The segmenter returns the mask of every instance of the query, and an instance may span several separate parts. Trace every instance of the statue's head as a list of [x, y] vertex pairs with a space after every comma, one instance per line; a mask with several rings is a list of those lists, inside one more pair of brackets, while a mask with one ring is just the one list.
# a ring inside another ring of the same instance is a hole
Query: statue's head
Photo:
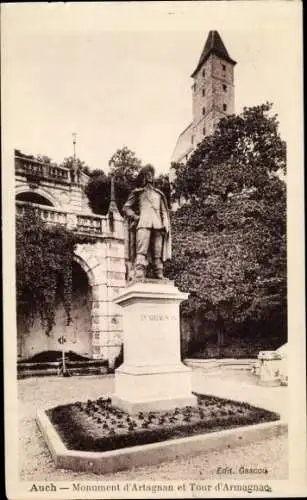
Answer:
[[153, 184], [155, 172], [154, 166], [148, 165], [141, 169], [138, 175], [137, 181], [137, 185], [140, 186], [144, 186], [147, 184]]

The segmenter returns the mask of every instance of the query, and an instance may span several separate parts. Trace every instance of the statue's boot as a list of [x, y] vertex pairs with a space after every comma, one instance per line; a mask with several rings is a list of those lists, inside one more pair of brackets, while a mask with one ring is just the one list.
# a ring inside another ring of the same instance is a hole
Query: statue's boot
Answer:
[[143, 280], [145, 277], [146, 269], [148, 264], [146, 255], [142, 254], [143, 253], [138, 253], [136, 257], [135, 268], [135, 279], [138, 280]]
[[138, 267], [137, 269], [136, 267], [135, 274], [135, 279], [138, 280], [143, 280], [145, 277], [145, 269], [140, 267]]
[[155, 274], [157, 279], [164, 279], [163, 271], [159, 271], [161, 270], [158, 271], [157, 270]]
[[157, 279], [164, 279], [163, 270], [163, 264], [160, 257], [154, 259], [154, 274]]

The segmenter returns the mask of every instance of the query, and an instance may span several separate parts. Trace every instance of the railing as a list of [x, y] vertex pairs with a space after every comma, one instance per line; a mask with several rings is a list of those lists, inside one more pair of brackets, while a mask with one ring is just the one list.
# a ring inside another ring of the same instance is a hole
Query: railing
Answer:
[[34, 209], [35, 213], [40, 215], [41, 219], [45, 222], [54, 224], [58, 224], [67, 225], [67, 212], [52, 207], [25, 202], [20, 201], [16, 201], [16, 216], [24, 216], [27, 214], [27, 210], [30, 207]]
[[100, 234], [103, 232], [103, 221], [104, 223], [106, 219], [105, 217], [101, 217], [85, 215], [77, 215], [77, 229], [83, 232], [92, 232]]
[[15, 174], [21, 175], [38, 179], [47, 179], [60, 181], [66, 183], [70, 183], [71, 181], [70, 170], [66, 168], [55, 165], [42, 162], [38, 160], [21, 157], [16, 155], [15, 158]]
[[81, 233], [94, 234], [98, 236], [106, 236], [106, 231], [107, 225], [105, 216], [91, 215], [64, 211], [57, 208], [20, 201], [16, 201], [16, 216], [21, 217], [26, 216], [28, 207], [31, 207], [38, 214], [44, 222], [51, 224], [60, 224], [70, 229], [74, 229]]

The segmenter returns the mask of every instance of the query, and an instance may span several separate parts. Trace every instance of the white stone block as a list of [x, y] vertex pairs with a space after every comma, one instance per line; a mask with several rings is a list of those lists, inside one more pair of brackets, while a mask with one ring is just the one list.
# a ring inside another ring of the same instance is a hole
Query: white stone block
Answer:
[[123, 287], [126, 285], [125, 274], [125, 272], [121, 272], [109, 270], [107, 272], [107, 282], [108, 286]]
[[94, 301], [102, 301], [107, 300], [108, 296], [108, 288], [106, 284], [94, 284], [92, 287], [92, 296]]
[[93, 285], [103, 285], [103, 284], [107, 285], [107, 272], [103, 267], [99, 265], [93, 269], [94, 280]]
[[91, 312], [92, 316], [98, 315], [99, 316], [106, 315], [108, 311], [108, 306], [106, 302], [104, 300], [102, 301], [95, 300], [92, 305], [92, 308]]
[[106, 266], [109, 272], [110, 271], [119, 273], [123, 273], [125, 275], [126, 268], [125, 267], [125, 262], [124, 258], [118, 257], [107, 257], [106, 260]]
[[280, 365], [280, 376], [281, 384], [284, 385], [288, 385], [288, 343], [285, 343], [279, 348], [275, 351], [281, 356]]
[[125, 285], [122, 284], [121, 286], [108, 286], [107, 289], [107, 298], [113, 301], [116, 297], [120, 295], [121, 291], [125, 288]]
[[124, 243], [122, 243], [116, 240], [112, 240], [111, 237], [107, 243], [107, 255], [110, 256], [115, 257], [119, 257], [124, 258], [125, 254], [125, 250]]
[[277, 386], [281, 385], [281, 381], [280, 364], [282, 358], [280, 354], [275, 351], [260, 351], [258, 356], [259, 364], [259, 377], [260, 375], [259, 383], [260, 385], [269, 386]]
[[100, 349], [101, 357], [108, 360], [109, 364], [110, 367], [114, 367], [116, 357], [120, 354], [121, 347], [120, 343], [119, 345], [105, 346], [101, 347]]
[[105, 259], [107, 251], [107, 243], [104, 241], [97, 241], [96, 243], [92, 244], [91, 245], [91, 251], [96, 257], [101, 263], [103, 259]]
[[103, 314], [105, 315], [92, 315], [92, 331], [99, 331], [97, 330], [112, 332], [110, 331], [115, 331], [122, 330], [122, 317], [117, 315], [107, 315]]

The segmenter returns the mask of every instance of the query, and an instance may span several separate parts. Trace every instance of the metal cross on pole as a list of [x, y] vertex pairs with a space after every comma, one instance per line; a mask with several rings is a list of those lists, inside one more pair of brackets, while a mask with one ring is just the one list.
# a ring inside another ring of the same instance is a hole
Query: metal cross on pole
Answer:
[[76, 156], [76, 138], [77, 134], [76, 133], [72, 133], [73, 139], [73, 154], [74, 162], [75, 164]]

